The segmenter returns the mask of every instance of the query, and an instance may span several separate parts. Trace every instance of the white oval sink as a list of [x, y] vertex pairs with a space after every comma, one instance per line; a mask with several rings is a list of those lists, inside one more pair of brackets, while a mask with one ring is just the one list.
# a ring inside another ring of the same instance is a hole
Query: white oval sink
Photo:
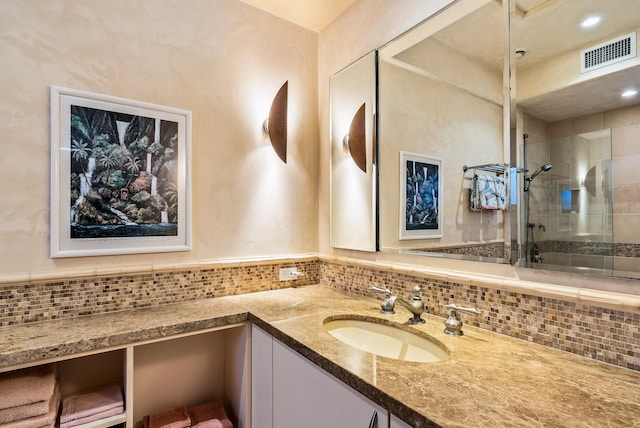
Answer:
[[379, 321], [345, 318], [336, 318], [330, 317], [324, 321], [324, 328], [333, 336], [344, 343], [360, 350], [380, 356], [404, 361], [419, 362], [436, 362], [449, 360], [449, 353], [446, 347], [435, 340], [411, 332]]

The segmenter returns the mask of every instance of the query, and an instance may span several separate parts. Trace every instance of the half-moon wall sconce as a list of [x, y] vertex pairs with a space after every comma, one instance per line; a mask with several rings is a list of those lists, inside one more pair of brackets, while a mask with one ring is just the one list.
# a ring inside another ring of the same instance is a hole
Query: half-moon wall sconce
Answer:
[[365, 103], [363, 103], [354, 116], [351, 122], [349, 132], [343, 139], [344, 148], [349, 152], [354, 162], [362, 171], [366, 173], [366, 162], [365, 119]]
[[288, 105], [288, 81], [286, 81], [278, 91], [272, 103], [269, 116], [265, 121], [262, 128], [269, 138], [272, 145], [276, 153], [285, 164], [287, 161], [287, 127]]

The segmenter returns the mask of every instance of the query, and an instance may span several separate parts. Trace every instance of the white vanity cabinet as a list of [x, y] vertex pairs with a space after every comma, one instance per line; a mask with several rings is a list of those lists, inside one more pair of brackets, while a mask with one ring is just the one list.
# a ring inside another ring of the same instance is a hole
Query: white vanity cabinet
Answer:
[[390, 423], [389, 427], [392, 428], [412, 428], [411, 426], [392, 414], [390, 416]]
[[251, 391], [251, 428], [273, 428], [273, 337], [254, 325], [252, 325], [251, 340], [251, 380], [252, 384]]
[[[252, 396], [252, 428], [317, 428], [332, 427], [367, 428], [371, 427], [388, 428], [388, 411], [374, 403], [331, 375], [327, 373], [276, 339], [268, 340], [272, 337], [253, 325], [252, 334], [253, 391]], [[377, 424], [372, 424], [373, 414], [377, 415]], [[268, 361], [272, 363], [271, 376], [269, 376]]]

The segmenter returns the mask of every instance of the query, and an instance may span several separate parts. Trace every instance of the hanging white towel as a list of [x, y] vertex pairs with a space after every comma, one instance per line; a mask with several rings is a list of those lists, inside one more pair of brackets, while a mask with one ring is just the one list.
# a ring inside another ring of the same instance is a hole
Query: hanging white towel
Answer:
[[472, 211], [487, 210], [506, 210], [506, 188], [504, 179], [499, 176], [493, 176], [478, 174], [473, 177], [470, 200], [470, 208]]

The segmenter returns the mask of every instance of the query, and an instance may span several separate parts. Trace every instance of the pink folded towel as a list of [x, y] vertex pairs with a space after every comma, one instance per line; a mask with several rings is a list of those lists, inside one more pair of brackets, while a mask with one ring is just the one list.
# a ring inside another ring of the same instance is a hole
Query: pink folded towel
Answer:
[[60, 428], [68, 428], [100, 420], [109, 417], [117, 415], [124, 413], [124, 406], [119, 406], [121, 407], [116, 407], [81, 418], [75, 419], [64, 423], [60, 422]]
[[144, 417], [144, 428], [186, 428], [191, 426], [191, 421], [184, 406], [178, 406], [173, 408], [169, 409]]
[[40, 415], [10, 422], [6, 424], [0, 424], [0, 428], [39, 428], [48, 427], [53, 428], [57, 418], [60, 401], [60, 394], [59, 387], [56, 383], [52, 399], [51, 399], [47, 413]]
[[192, 428], [234, 428], [228, 418], [222, 402], [220, 401], [212, 401], [188, 408], [187, 412], [192, 422]]
[[41, 401], [34, 403], [4, 409], [0, 409], [0, 424], [4, 424], [18, 420], [25, 419], [37, 416], [41, 416], [49, 412], [52, 402], [55, 398], [55, 392], [49, 401]]
[[192, 426], [192, 428], [233, 428], [233, 426], [229, 420], [227, 419], [221, 419], [223, 420], [215, 419], [211, 419], [206, 421], [205, 421]]
[[[113, 409], [123, 408], [124, 404], [123, 400], [122, 387], [120, 384], [109, 384], [91, 390], [84, 393], [65, 397], [62, 404], [62, 410], [60, 418], [61, 425], [74, 426], [79, 424], [69, 425], [69, 422], [80, 419], [85, 420], [93, 415], [108, 412]], [[122, 411], [110, 414], [107, 416], [122, 413]], [[97, 419], [90, 419], [92, 421]]]
[[57, 384], [55, 365], [50, 364], [24, 369], [18, 370], [0, 375], [0, 409], [6, 409], [41, 402], [49, 402], [54, 394], [55, 385]]

